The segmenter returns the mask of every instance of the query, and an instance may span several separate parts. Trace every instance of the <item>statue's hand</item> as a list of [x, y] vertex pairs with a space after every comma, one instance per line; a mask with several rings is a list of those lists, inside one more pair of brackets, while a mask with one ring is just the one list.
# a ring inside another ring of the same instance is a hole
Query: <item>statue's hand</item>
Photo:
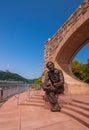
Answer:
[[61, 82], [57, 82], [59, 83], [54, 83], [54, 85], [52, 85], [56, 88], [58, 88], [64, 84]]
[[50, 91], [54, 91], [52, 92], [56, 91], [56, 88], [53, 86], [51, 86], [50, 89]]

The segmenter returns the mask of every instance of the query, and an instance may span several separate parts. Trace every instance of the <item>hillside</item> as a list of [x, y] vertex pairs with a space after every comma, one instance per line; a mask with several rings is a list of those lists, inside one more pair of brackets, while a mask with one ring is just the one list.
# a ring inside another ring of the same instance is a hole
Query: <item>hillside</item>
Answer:
[[25, 78], [24, 78], [18, 74], [9, 72], [10, 71], [4, 72], [5, 71], [0, 71], [0, 80], [14, 81], [20, 81], [29, 82], [29, 80]]

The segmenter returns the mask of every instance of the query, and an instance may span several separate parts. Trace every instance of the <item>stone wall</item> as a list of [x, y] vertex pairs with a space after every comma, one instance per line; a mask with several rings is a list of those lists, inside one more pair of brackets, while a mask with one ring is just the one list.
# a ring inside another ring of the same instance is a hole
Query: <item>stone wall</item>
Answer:
[[71, 63], [74, 57], [83, 46], [89, 42], [89, 0], [84, 0], [84, 1], [78, 8], [70, 17], [58, 31], [54, 34], [52, 38], [49, 38], [45, 45], [44, 56], [43, 72], [42, 79], [44, 82], [44, 77], [47, 70], [46, 67], [46, 63], [49, 61], [53, 61], [56, 67], [61, 69], [63, 71], [65, 82], [65, 88], [66, 92], [64, 93], [73, 94], [89, 94], [89, 84], [87, 84], [83, 82], [81, 82], [78, 78], [74, 76], [71, 70]]
[[85, 0], [78, 8], [69, 18], [64, 24], [56, 33], [56, 35], [55, 33], [51, 39], [49, 38], [46, 43], [45, 46], [44, 53], [44, 57], [43, 72], [43, 76], [46, 71], [46, 66], [45, 66], [47, 62], [51, 60], [52, 62], [54, 59], [54, 57], [57, 49], [60, 45], [60, 49], [62, 47], [64, 43], [62, 41], [65, 37], [66, 39], [66, 36], [74, 24], [80, 19], [81, 19], [81, 18], [89, 9], [89, 0]]
[[45, 45], [44, 56], [43, 73], [46, 69], [45, 66], [47, 62], [51, 60], [52, 62], [53, 60], [53, 58], [55, 54], [57, 48], [60, 46], [61, 49], [62, 45], [62, 41], [65, 37], [73, 25], [87, 12], [88, 9], [89, 11], [89, 0], [85, 0], [79, 7], [70, 17], [64, 24], [57, 32], [50, 40], [49, 38]]

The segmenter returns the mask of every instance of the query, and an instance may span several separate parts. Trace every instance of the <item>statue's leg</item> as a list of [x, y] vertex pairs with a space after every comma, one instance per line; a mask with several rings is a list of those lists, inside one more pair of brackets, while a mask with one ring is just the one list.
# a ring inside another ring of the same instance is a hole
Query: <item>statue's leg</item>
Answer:
[[58, 101], [60, 93], [59, 94], [58, 88], [55, 92], [55, 97], [56, 95], [57, 102], [55, 106], [57, 109], [61, 109], [61, 107]]
[[54, 94], [54, 92], [48, 92], [50, 91], [46, 92], [46, 94], [49, 100], [49, 102], [53, 104], [57, 102], [56, 98]]
[[53, 92], [46, 92], [46, 94], [51, 105], [52, 106], [51, 111], [60, 111], [60, 107], [58, 103], [58, 100], [55, 93]]

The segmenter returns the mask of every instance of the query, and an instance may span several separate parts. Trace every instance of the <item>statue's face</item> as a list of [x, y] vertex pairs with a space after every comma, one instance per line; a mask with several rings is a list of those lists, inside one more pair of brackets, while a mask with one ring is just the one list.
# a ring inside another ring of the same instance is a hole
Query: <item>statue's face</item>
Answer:
[[47, 67], [49, 70], [53, 71], [54, 69], [54, 64], [53, 63], [49, 63]]

